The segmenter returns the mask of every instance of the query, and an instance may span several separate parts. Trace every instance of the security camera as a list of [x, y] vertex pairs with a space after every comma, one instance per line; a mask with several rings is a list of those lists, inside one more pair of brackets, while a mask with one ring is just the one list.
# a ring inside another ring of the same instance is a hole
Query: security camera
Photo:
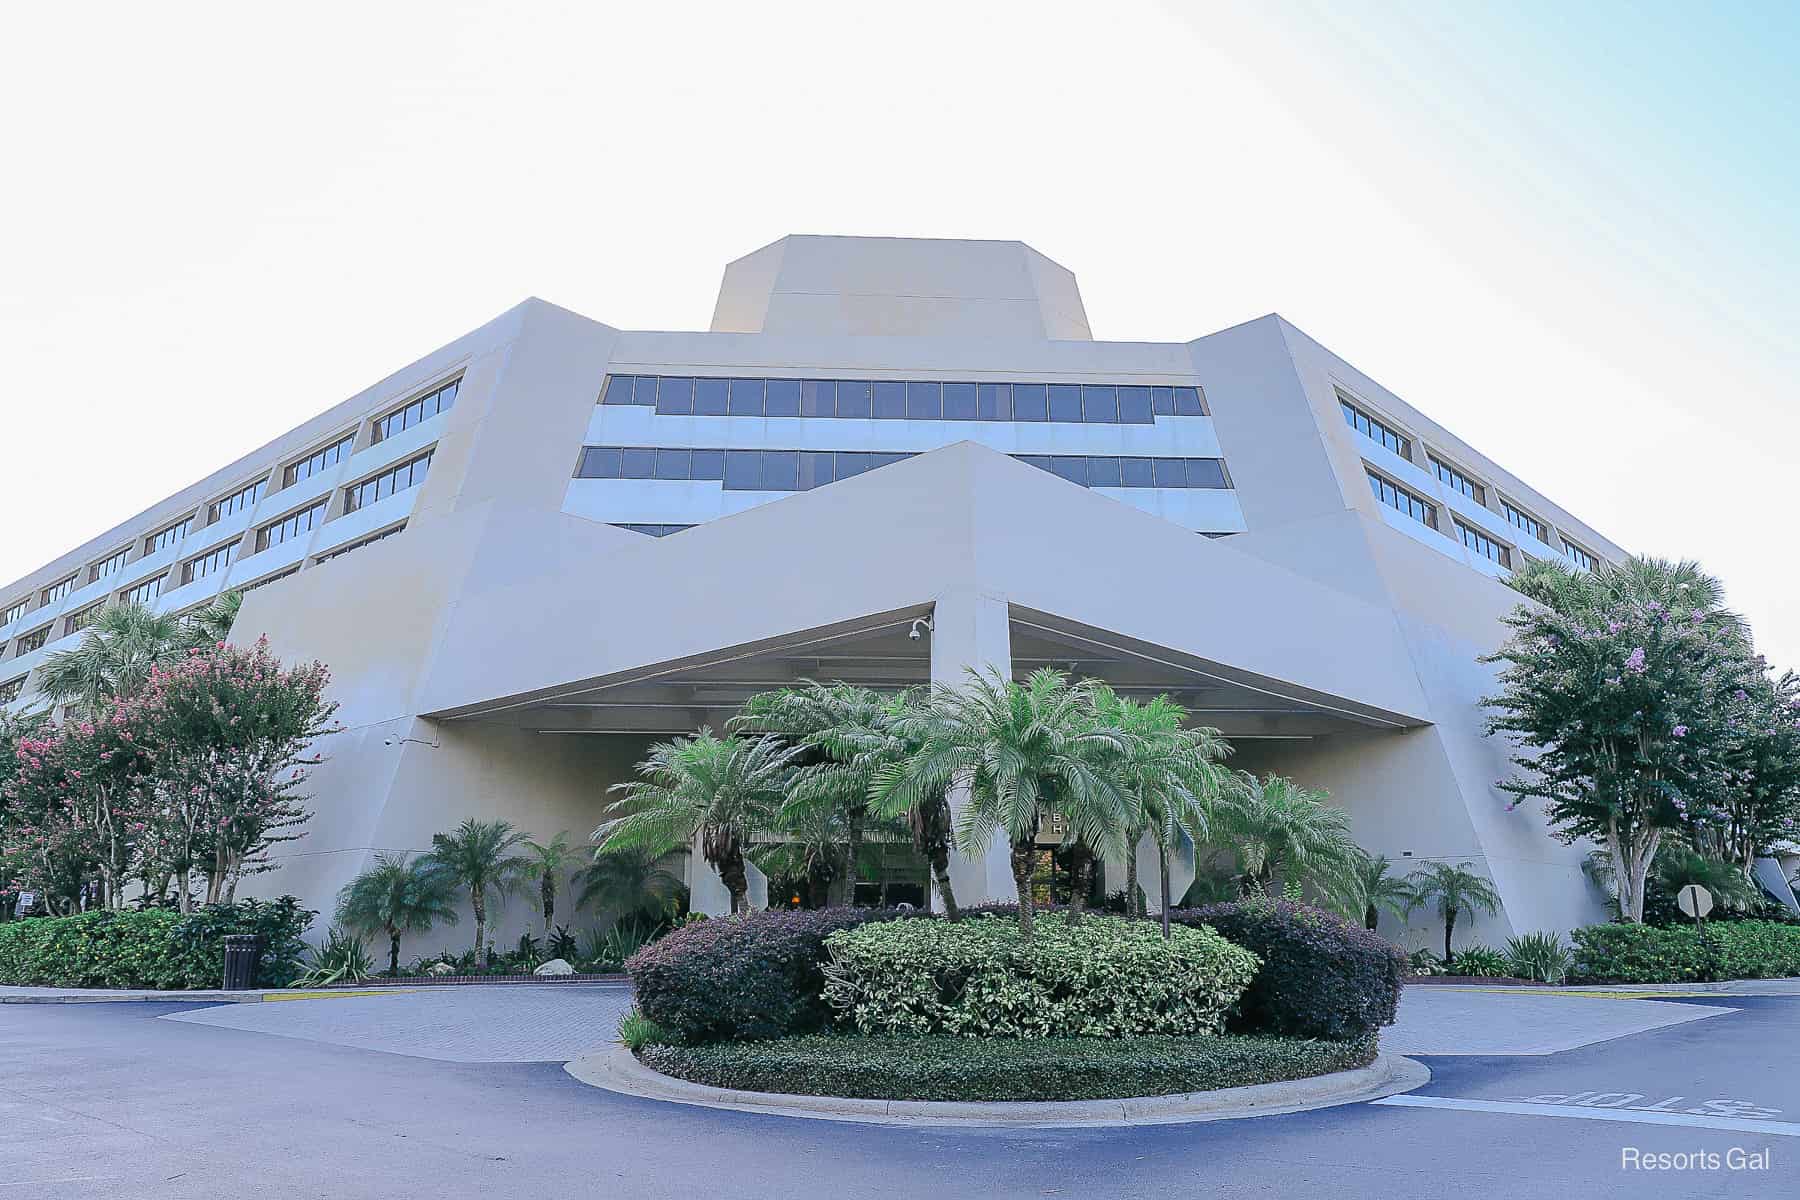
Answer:
[[395, 739], [390, 736], [385, 738], [384, 739], [384, 746], [391, 746], [395, 744]]
[[917, 641], [921, 639], [921, 632], [916, 624], [909, 631], [909, 640]]
[[934, 626], [930, 617], [920, 617], [912, 620], [908, 635], [910, 640], [917, 641], [921, 639], [921, 629], [928, 631], [933, 630]]

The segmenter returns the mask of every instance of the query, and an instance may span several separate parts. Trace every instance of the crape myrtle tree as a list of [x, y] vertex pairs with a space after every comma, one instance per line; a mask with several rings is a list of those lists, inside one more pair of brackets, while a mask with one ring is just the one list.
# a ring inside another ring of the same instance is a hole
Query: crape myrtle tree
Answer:
[[1739, 624], [1721, 620], [1716, 609], [1687, 609], [1626, 593], [1563, 611], [1523, 605], [1506, 619], [1513, 635], [1503, 649], [1483, 661], [1500, 663], [1499, 692], [1486, 700], [1488, 733], [1505, 733], [1520, 747], [1513, 760], [1519, 771], [1498, 785], [1514, 798], [1508, 808], [1528, 799], [1541, 801], [1554, 831], [1567, 842], [1589, 837], [1611, 856], [1622, 917], [1642, 922], [1645, 879], [1664, 836], [1690, 827], [1687, 813], [1726, 795], [1731, 788], [1731, 752], [1738, 747], [1726, 701], [1755, 681]]
[[262, 638], [248, 651], [220, 643], [193, 651], [172, 668], [153, 667], [140, 694], [116, 709], [123, 737], [139, 750], [154, 793], [146, 839], [147, 856], [176, 879], [182, 911], [189, 910], [192, 876], [204, 877], [206, 903], [230, 902], [242, 877], [272, 869], [266, 854], [272, 846], [298, 838], [309, 815], [302, 790], [310, 768], [321, 760], [313, 744], [333, 731], [337, 703], [324, 699], [328, 670], [317, 662], [284, 669]]
[[1791, 672], [1772, 678], [1763, 659], [1752, 658], [1745, 679], [1725, 697], [1724, 791], [1688, 805], [1684, 811], [1689, 842], [1704, 854], [1730, 864], [1748, 874], [1757, 856], [1779, 841], [1794, 841], [1800, 828], [1800, 677]]
[[140, 743], [132, 738], [127, 716], [111, 711], [98, 718], [72, 720], [40, 736], [19, 738], [15, 751], [16, 770], [4, 787], [5, 842], [0, 854], [18, 858], [9, 874], [41, 881], [53, 908], [73, 908], [85, 880], [97, 875], [99, 907], [122, 908], [124, 885], [140, 858], [140, 844], [151, 820], [153, 792]]

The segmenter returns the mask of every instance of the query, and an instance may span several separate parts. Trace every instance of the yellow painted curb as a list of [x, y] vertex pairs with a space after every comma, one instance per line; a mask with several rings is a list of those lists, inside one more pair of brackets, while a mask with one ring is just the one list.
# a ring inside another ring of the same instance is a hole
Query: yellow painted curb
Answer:
[[1622, 1000], [1627, 999], [1650, 999], [1672, 997], [1702, 997], [1725, 998], [1727, 994], [1714, 991], [1613, 991], [1607, 990], [1496, 988], [1460, 987], [1459, 991], [1518, 996], [1549, 996]]
[[409, 994], [419, 989], [384, 989], [365, 990], [332, 990], [287, 992], [266, 994], [262, 999], [265, 1003], [271, 1002], [364, 997]]

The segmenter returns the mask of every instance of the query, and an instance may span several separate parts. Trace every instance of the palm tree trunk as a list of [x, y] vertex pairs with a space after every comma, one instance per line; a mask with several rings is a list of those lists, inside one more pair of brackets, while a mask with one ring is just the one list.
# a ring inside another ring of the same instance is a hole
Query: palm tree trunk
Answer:
[[853, 806], [848, 811], [846, 837], [846, 862], [840, 889], [840, 904], [853, 907], [855, 901], [855, 891], [860, 851], [863, 840], [864, 812], [861, 807]]
[[389, 976], [398, 976], [398, 960], [400, 948], [400, 934], [396, 931], [390, 930], [390, 959]]
[[1035, 863], [1035, 841], [1014, 843], [1011, 850], [1011, 862], [1019, 903], [1019, 922], [1022, 936], [1027, 943], [1032, 940], [1034, 933], [1034, 903], [1032, 891], [1032, 879]]
[[1069, 922], [1077, 925], [1081, 920], [1091, 886], [1094, 861], [1094, 856], [1084, 844], [1077, 842], [1073, 848], [1071, 867]]
[[1370, 904], [1366, 907], [1364, 916], [1366, 929], [1370, 931], [1376, 931], [1379, 924], [1379, 912], [1375, 904]]
[[933, 879], [939, 895], [943, 903], [947, 919], [953, 922], [959, 920], [961, 914], [955, 896], [949, 871], [949, 861], [947, 849], [935, 846], [930, 858], [930, 862]]
[[1143, 916], [1143, 910], [1140, 904], [1140, 890], [1138, 878], [1138, 864], [1135, 839], [1128, 838], [1128, 844], [1126, 850], [1126, 878], [1125, 891], [1126, 913], [1131, 916]]
[[1170, 917], [1171, 895], [1170, 869], [1167, 849], [1159, 844], [1158, 848], [1162, 935], [1166, 941], [1171, 939]]
[[1445, 912], [1445, 928], [1444, 959], [1447, 964], [1452, 956], [1452, 935], [1457, 916], [1456, 910], [1450, 909]]
[[731, 897], [732, 914], [747, 912], [748, 879], [741, 850], [734, 844], [725, 854], [719, 863], [714, 864]]
[[547, 870], [541, 882], [541, 903], [545, 926], [546, 936], [552, 931], [556, 894], [555, 880]]
[[475, 924], [476, 960], [479, 968], [485, 970], [488, 965], [488, 957], [485, 938], [486, 926], [485, 900], [484, 889], [478, 887], [471, 889], [471, 900]]

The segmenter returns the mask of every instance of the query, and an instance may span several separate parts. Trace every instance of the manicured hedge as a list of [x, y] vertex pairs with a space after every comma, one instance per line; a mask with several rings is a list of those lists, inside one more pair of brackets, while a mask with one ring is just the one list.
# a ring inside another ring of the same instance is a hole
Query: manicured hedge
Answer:
[[820, 968], [826, 956], [823, 944], [826, 935], [868, 923], [921, 914], [891, 909], [836, 908], [810, 911], [765, 910], [732, 917], [711, 919], [681, 928], [634, 954], [625, 964], [641, 1013], [680, 1041], [777, 1038], [819, 1030], [828, 1023], [829, 1011], [821, 998], [824, 982]]
[[825, 995], [828, 1003], [861, 1033], [1011, 1038], [1207, 1034], [1219, 1032], [1226, 1012], [1255, 976], [1258, 959], [1207, 929], [1176, 928], [1166, 941], [1155, 924], [1095, 914], [1073, 923], [1065, 912], [1039, 915], [1033, 939], [1026, 942], [1015, 917], [975, 915], [956, 922], [925, 920], [880, 923], [836, 932], [826, 938]]
[[1307, 1077], [1364, 1067], [1376, 1058], [1374, 1037], [1353, 1041], [1313, 1041], [1230, 1035], [1187, 1037], [976, 1039], [949, 1037], [873, 1037], [821, 1035], [764, 1042], [725, 1042], [694, 1046], [645, 1045], [639, 1057], [654, 1070], [702, 1084], [753, 1091], [879, 1099], [957, 1101], [1048, 1101], [1102, 1099], [1185, 1093]]
[[1172, 910], [1171, 921], [1186, 926], [1209, 925], [1230, 942], [1254, 952], [1263, 963], [1227, 1025], [1231, 1030], [1249, 1033], [1337, 1040], [1362, 1040], [1394, 1022], [1406, 961], [1404, 953], [1380, 936], [1325, 911], [1285, 901], [1253, 900]]
[[315, 914], [300, 907], [292, 896], [272, 902], [244, 901], [235, 904], [205, 906], [186, 916], [166, 910], [127, 911], [99, 910], [61, 918], [36, 918], [0, 924], [0, 984], [33, 986], [174, 989], [219, 988], [223, 978], [223, 937], [228, 934], [259, 934], [265, 939], [257, 986], [284, 987], [298, 972], [305, 945], [302, 936]]
[[1800, 926], [1765, 921], [1719, 921], [1706, 924], [1705, 941], [1692, 925], [1662, 927], [1639, 924], [1609, 924], [1578, 928], [1570, 934], [1575, 949], [1569, 979], [1583, 982], [1651, 983], [1744, 978], [1773, 978], [1800, 975]]

